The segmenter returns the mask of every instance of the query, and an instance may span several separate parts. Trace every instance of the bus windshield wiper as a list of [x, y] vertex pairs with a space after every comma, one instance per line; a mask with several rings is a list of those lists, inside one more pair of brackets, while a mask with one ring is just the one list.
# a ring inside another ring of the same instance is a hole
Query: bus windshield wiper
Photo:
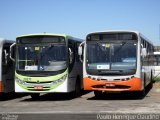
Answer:
[[52, 45], [48, 46], [48, 48], [43, 52], [41, 52], [41, 60], [45, 55], [45, 53], [51, 49], [51, 48], [55, 46], [53, 45]]
[[103, 46], [98, 42], [95, 43], [100, 47], [102, 51], [106, 51], [104, 46]]
[[115, 51], [115, 55], [116, 54], [123, 48], [126, 43], [127, 42], [123, 42], [121, 46]]

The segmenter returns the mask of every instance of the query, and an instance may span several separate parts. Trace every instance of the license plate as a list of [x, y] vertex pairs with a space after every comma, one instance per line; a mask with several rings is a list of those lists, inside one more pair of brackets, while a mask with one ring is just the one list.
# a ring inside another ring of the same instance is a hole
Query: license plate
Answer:
[[43, 88], [43, 86], [34, 86], [34, 89], [38, 90], [42, 90]]
[[107, 87], [115, 87], [115, 84], [113, 84], [109, 83], [109, 84], [104, 85]]

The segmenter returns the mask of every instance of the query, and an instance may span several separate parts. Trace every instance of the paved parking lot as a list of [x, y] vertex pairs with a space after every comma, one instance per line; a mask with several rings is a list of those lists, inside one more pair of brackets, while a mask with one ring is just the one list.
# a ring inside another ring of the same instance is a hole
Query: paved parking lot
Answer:
[[4, 96], [1, 95], [0, 106], [0, 113], [97, 113], [101, 112], [106, 113], [159, 113], [160, 115], [160, 84], [155, 83], [152, 89], [147, 91], [148, 92], [144, 98], [139, 97], [134, 94], [126, 93], [110, 93], [106, 94], [103, 98], [99, 99], [95, 98], [93, 92], [84, 92], [81, 96], [77, 98], [73, 98], [68, 94], [47, 94], [41, 95], [39, 99], [38, 100], [34, 100], [28, 95], [9, 95], [4, 100]]

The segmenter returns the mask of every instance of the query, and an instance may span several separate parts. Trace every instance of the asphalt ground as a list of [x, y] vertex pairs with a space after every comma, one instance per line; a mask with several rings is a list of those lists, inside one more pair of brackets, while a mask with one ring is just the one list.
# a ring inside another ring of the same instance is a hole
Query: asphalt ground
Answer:
[[[132, 93], [128, 92], [124, 93], [105, 93], [103, 97], [101, 98], [97, 98], [95, 97], [93, 92], [91, 91], [83, 91], [81, 95], [82, 96], [80, 96], [76, 98], [72, 97], [71, 94], [45, 94], [41, 95], [38, 99], [35, 100], [30, 97], [30, 95], [26, 94], [15, 94], [13, 93], [0, 95], [0, 118], [4, 120], [8, 120], [8, 116], [11, 117], [15, 117], [16, 119], [16, 116], [10, 116], [13, 115], [18, 115], [20, 120], [21, 119], [31, 119], [27, 117], [29, 117], [41, 120], [42, 119], [49, 119], [53, 118], [56, 120], [60, 119], [60, 117], [62, 117], [61, 119], [63, 119], [68, 120], [73, 118], [78, 120], [81, 119], [103, 119], [99, 116], [102, 114], [108, 115], [112, 115], [112, 118], [115, 114], [130, 115], [136, 115], [140, 114], [151, 115], [158, 115], [156, 119], [160, 119], [160, 88], [160, 83], [155, 83], [152, 89], [148, 88], [145, 96], [140, 96], [139, 97], [137, 93]], [[102, 116], [105, 118], [107, 117]]]

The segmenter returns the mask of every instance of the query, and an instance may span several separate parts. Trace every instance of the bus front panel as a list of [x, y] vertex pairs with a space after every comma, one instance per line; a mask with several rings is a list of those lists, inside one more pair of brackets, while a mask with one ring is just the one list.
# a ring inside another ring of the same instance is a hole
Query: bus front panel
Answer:
[[141, 90], [142, 83], [140, 78], [132, 77], [134, 78], [129, 78], [129, 77], [125, 79], [125, 78], [117, 80], [119, 79], [112, 80], [110, 79], [99, 79], [98, 77], [98, 80], [93, 77], [94, 78], [90, 78], [86, 77], [85, 79], [84, 77], [84, 89], [87, 90], [91, 90], [106, 91], [120, 91], [118, 92], [125, 91], [137, 91]]
[[[15, 82], [15, 92], [67, 92], [67, 86], [66, 88], [67, 84], [66, 86], [68, 80], [67, 79], [67, 74], [68, 70], [66, 70], [66, 71], [60, 74], [51, 76], [41, 77], [32, 77], [20, 75], [16, 73]], [[60, 87], [63, 86], [63, 89]]]
[[128, 91], [132, 90], [134, 91], [141, 90], [142, 86], [142, 81], [139, 76], [137, 78], [136, 74], [137, 70], [137, 65], [138, 57], [137, 59], [138, 51], [138, 39], [137, 34], [131, 32], [109, 33], [96, 33], [90, 34], [87, 36], [86, 43], [85, 59], [84, 63], [85, 73], [83, 81], [84, 83], [84, 89], [86, 90], [90, 90], [111, 91]]
[[17, 44], [16, 48], [17, 52], [16, 59], [16, 63], [15, 84], [15, 91], [18, 92], [48, 92], [57, 91], [58, 87], [65, 84], [66, 86], [65, 88], [60, 90], [62, 93], [62, 91], [66, 92], [67, 91], [67, 85], [68, 67], [67, 55], [68, 53], [65, 37], [58, 36], [54, 36], [36, 35], [38, 36], [33, 36], [21, 37], [17, 38]]

